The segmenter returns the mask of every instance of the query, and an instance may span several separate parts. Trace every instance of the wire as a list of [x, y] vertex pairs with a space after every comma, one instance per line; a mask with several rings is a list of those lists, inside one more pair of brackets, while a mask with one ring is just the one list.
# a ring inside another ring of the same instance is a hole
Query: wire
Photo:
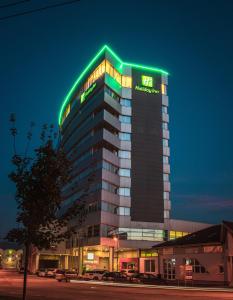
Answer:
[[79, 0], [74, 0], [72, 1], [64, 2], [57, 4], [47, 6], [36, 9], [26, 11], [19, 13], [14, 14], [3, 17], [0, 18], [0, 21], [16, 17], [29, 14], [32, 13], [41, 11], [52, 8], [56, 7], [63, 6], [75, 3], [76, 2], [81, 1]]
[[13, 6], [27, 2], [31, 1], [29, 0], [21, 0], [23, 1], [19, 1], [7, 4], [3, 5], [0, 6], [0, 8], [4, 8], [8, 7]]

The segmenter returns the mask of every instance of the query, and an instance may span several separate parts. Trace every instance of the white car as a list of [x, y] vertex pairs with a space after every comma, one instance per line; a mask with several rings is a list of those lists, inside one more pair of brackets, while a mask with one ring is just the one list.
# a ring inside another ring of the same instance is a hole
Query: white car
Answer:
[[108, 272], [105, 270], [101, 270], [95, 269], [97, 270], [87, 271], [86, 271], [84, 275], [83, 274], [82, 279], [87, 280], [102, 280], [104, 273]]
[[139, 272], [133, 269], [126, 269], [121, 271], [129, 278], [133, 276]]
[[46, 275], [46, 269], [39, 269], [37, 273], [38, 276], [41, 277], [45, 277]]

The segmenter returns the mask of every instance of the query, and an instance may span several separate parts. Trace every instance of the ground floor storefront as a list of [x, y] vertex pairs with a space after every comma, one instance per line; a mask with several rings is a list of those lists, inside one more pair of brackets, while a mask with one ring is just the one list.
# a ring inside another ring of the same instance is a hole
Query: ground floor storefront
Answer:
[[97, 245], [98, 246], [89, 246], [70, 249], [60, 254], [53, 254], [46, 252], [33, 252], [30, 265], [32, 273], [41, 268], [52, 268], [75, 269], [82, 273], [89, 270], [99, 269], [109, 271], [125, 271], [127, 272], [133, 270], [136, 272], [145, 272], [157, 274], [158, 270], [158, 262], [156, 250], [147, 250], [124, 248], [115, 249], [114, 247], [110, 247]]

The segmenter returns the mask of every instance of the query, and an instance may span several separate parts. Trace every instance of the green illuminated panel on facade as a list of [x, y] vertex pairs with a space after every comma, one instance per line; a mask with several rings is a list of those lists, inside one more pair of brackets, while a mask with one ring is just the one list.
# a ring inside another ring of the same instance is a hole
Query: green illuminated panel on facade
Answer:
[[142, 85], [146, 87], [153, 87], [153, 78], [149, 76], [142, 75], [141, 79], [142, 77]]
[[168, 72], [158, 68], [156, 68], [140, 65], [132, 63], [127, 63], [122, 61], [111, 49], [111, 48], [106, 45], [104, 45], [87, 66], [82, 72], [74, 83], [73, 85], [67, 94], [62, 104], [59, 114], [58, 122], [61, 126], [62, 116], [65, 109], [65, 108], [71, 99], [74, 93], [77, 89], [79, 84], [84, 77], [91, 69], [100, 56], [105, 52], [103, 51], [108, 51], [119, 63], [118, 71], [122, 73], [122, 70], [123, 66], [128, 66], [139, 69], [146, 70], [151, 72], [155, 72], [159, 73], [163, 75], [169, 75]]
[[95, 88], [96, 86], [96, 82], [91, 86], [86, 90], [86, 91], [82, 93], [80, 98], [80, 102], [83, 103], [86, 99], [92, 92]]

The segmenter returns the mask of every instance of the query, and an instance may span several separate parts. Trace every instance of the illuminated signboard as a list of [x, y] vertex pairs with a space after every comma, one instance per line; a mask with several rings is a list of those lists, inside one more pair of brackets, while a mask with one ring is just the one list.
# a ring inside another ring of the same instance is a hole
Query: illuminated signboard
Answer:
[[142, 75], [141, 80], [142, 78], [142, 85], [146, 87], [153, 87], [153, 78], [149, 76]]
[[83, 103], [86, 99], [92, 92], [95, 88], [96, 87], [96, 83], [93, 84], [93, 85], [89, 87], [86, 91], [82, 93], [80, 98], [80, 102]]
[[88, 252], [87, 255], [87, 260], [94, 260], [94, 253]]
[[141, 85], [137, 85], [135, 86], [135, 90], [152, 94], [158, 94], [160, 91], [154, 88], [153, 87], [153, 77], [142, 75], [141, 78]]
[[158, 94], [160, 91], [153, 88], [141, 87], [143, 86], [136, 85], [135, 87], [135, 91], [136, 90], [152, 94]]

